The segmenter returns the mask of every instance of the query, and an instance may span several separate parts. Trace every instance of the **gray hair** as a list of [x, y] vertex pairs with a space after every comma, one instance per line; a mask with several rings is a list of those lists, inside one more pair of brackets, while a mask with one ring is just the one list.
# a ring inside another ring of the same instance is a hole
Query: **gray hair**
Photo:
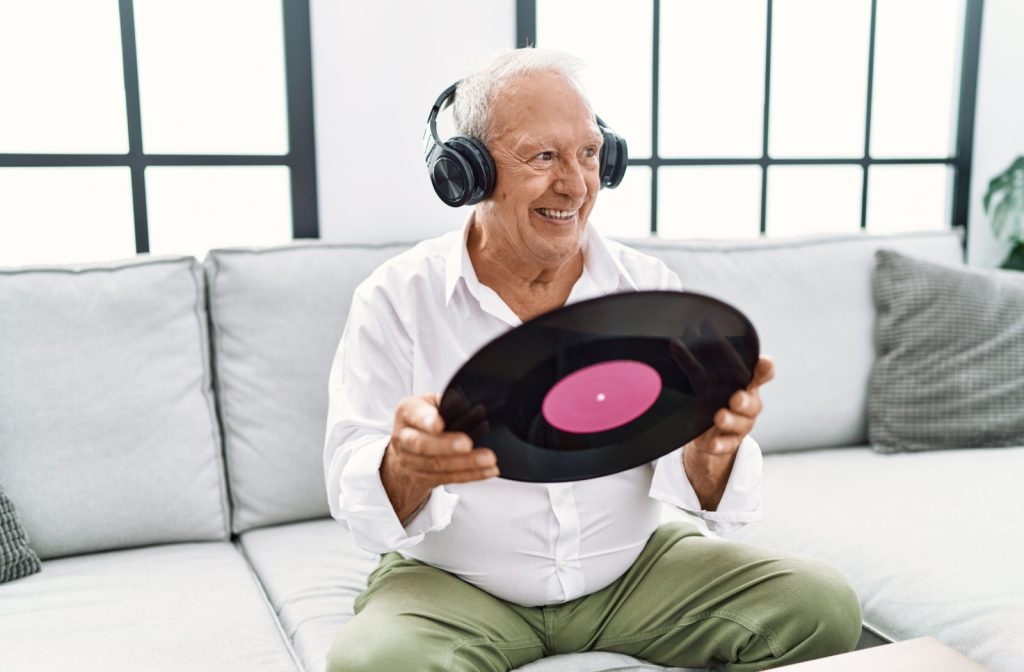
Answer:
[[584, 67], [582, 60], [568, 53], [553, 50], [528, 47], [503, 51], [481, 69], [465, 77], [459, 83], [452, 105], [457, 134], [473, 136], [488, 145], [489, 139], [489, 125], [493, 102], [504, 89], [517, 78], [527, 74], [539, 72], [555, 72], [561, 75], [578, 90], [589, 108], [590, 104], [580, 80], [580, 74]]

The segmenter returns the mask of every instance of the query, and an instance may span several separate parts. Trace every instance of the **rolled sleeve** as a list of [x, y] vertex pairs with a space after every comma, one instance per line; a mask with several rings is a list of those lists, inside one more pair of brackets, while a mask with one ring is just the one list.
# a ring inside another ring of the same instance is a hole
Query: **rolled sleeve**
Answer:
[[450, 523], [458, 497], [439, 486], [432, 491], [427, 503], [405, 527], [397, 517], [380, 478], [380, 468], [389, 438], [384, 437], [368, 441], [352, 449], [350, 456], [340, 474], [338, 509], [341, 517], [346, 521], [356, 543], [366, 550], [379, 553], [411, 547], [422, 541], [426, 533], [442, 529]]
[[652, 498], [696, 515], [706, 522], [710, 530], [718, 534], [726, 534], [762, 518], [761, 500], [763, 459], [760, 448], [756, 441], [749, 436], [744, 438], [739, 448], [723, 495], [715, 512], [703, 510], [696, 492], [686, 475], [682, 460], [682, 448], [660, 458], [655, 465], [655, 471], [649, 494]]

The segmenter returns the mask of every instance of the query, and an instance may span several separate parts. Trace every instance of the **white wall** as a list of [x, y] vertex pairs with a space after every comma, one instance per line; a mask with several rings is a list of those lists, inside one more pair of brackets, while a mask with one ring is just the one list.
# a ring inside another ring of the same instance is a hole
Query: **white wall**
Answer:
[[[431, 188], [423, 158], [421, 139], [429, 109], [440, 92], [495, 52], [515, 46], [515, 0], [435, 0], [430, 2], [391, 0], [311, 0], [311, 15], [320, 225], [322, 239], [351, 242], [409, 241], [434, 236], [462, 225], [470, 208], [453, 209], [441, 203]], [[450, 120], [450, 109], [442, 115]]]
[[990, 223], [983, 210], [982, 199], [990, 179], [1009, 166], [1015, 157], [1024, 153], [1024, 3], [1019, 0], [986, 0], [984, 8], [974, 140], [968, 246], [968, 263], [983, 266], [997, 266], [1006, 256], [1009, 246], [993, 237]]

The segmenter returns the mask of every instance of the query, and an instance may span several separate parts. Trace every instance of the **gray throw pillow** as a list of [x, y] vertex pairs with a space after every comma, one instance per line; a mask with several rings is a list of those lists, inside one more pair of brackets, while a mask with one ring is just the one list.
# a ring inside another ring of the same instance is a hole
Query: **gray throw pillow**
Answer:
[[0, 485], [0, 584], [39, 572], [41, 567], [39, 558], [33, 550], [29, 548], [27, 536], [23, 529], [13, 504]]
[[868, 410], [868, 435], [873, 447], [880, 452], [918, 451], [931, 449], [1024, 446], [1024, 273], [938, 265], [882, 249], [876, 253], [874, 292], [877, 309], [876, 339], [877, 353], [869, 389]]

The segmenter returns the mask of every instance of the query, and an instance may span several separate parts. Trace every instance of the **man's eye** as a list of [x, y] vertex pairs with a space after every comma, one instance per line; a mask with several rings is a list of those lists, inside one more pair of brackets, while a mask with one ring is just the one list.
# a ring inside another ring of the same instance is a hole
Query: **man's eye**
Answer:
[[585, 157], [590, 158], [597, 157], [598, 151], [595, 147], [589, 147], [584, 150]]
[[554, 157], [554, 153], [550, 151], [546, 151], [538, 154], [536, 158], [540, 159], [544, 161], [551, 161]]

